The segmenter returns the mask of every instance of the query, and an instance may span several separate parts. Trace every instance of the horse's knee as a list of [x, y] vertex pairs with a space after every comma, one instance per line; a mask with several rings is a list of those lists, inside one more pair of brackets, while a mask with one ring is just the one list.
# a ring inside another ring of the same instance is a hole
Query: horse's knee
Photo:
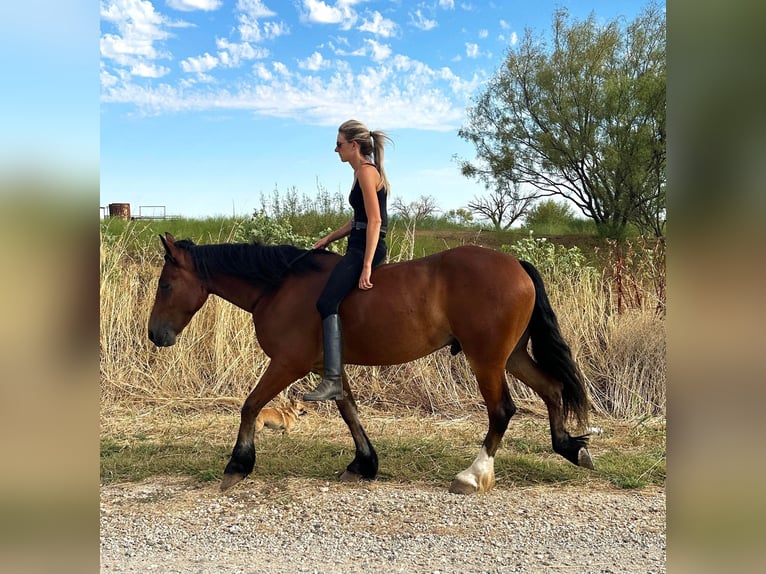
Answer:
[[517, 408], [513, 401], [507, 396], [505, 401], [499, 401], [489, 413], [488, 411], [491, 427], [492, 427], [500, 432], [505, 432], [509, 422], [516, 412]]
[[514, 402], [510, 398], [508, 395], [507, 401], [504, 405], [505, 410], [508, 421], [514, 416], [517, 411], [517, 408]]

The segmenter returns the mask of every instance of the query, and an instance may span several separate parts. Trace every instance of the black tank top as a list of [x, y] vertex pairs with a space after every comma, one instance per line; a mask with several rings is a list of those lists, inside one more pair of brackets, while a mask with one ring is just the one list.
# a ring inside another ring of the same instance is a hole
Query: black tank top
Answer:
[[[364, 204], [363, 194], [360, 183], [357, 179], [349, 195], [349, 202], [353, 210], [353, 217], [355, 221], [367, 223], [368, 219]], [[384, 187], [376, 192], [383, 228], [387, 227], [387, 195], [386, 188]]]

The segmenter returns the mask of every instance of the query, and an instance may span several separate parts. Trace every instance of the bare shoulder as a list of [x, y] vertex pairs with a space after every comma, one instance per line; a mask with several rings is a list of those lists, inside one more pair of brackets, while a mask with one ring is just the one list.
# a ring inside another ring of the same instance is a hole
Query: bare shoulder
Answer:
[[380, 185], [382, 180], [379, 172], [376, 166], [371, 163], [364, 163], [357, 171], [356, 176], [363, 188], [368, 185], [374, 187], [376, 190]]

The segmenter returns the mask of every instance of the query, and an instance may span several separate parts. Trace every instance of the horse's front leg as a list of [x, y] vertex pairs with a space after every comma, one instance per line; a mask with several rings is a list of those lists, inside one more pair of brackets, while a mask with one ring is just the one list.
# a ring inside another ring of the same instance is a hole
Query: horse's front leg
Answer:
[[346, 423], [350, 431], [355, 444], [356, 454], [354, 459], [341, 476], [340, 480], [346, 482], [356, 482], [362, 479], [373, 479], [377, 476], [378, 468], [378, 460], [377, 455], [368, 438], [361, 424], [358, 414], [358, 410], [347, 377], [344, 371], [343, 376], [344, 399], [335, 402], [343, 419]]
[[254, 444], [255, 419], [263, 407], [292, 382], [307, 374], [292, 370], [284, 365], [276, 364], [272, 361], [259, 381], [247, 398], [241, 410], [241, 420], [237, 439], [230, 459], [224, 471], [224, 476], [220, 486], [221, 490], [226, 490], [241, 481], [251, 473], [254, 467], [256, 455]]

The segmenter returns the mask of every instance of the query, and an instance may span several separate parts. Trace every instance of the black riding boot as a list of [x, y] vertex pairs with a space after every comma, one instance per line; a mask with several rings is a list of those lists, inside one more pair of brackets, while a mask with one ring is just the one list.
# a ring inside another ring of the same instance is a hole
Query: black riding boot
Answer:
[[324, 359], [323, 378], [314, 391], [304, 394], [303, 401], [310, 401], [339, 400], [343, 398], [342, 381], [342, 340], [339, 314], [331, 314], [323, 320], [323, 337]]

